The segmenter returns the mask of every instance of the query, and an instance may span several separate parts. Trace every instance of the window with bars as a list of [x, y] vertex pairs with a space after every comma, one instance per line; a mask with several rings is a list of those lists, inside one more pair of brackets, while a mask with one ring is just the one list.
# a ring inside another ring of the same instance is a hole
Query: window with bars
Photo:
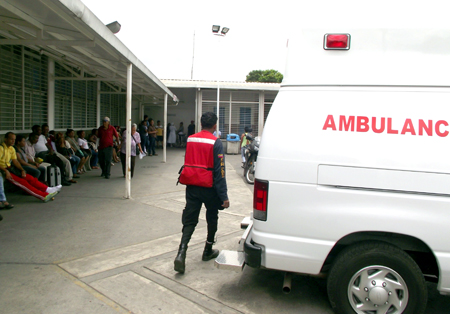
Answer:
[[[55, 128], [59, 129], [70, 128], [78, 129], [93, 128], [97, 127], [97, 117], [96, 90], [97, 82], [95, 81], [67, 80], [55, 80]], [[56, 77], [71, 77], [73, 74], [55, 61], [55, 73]], [[89, 77], [89, 75], [85, 75], [85, 77]]]
[[41, 124], [47, 122], [47, 65], [48, 61], [46, 56], [41, 56], [38, 52], [22, 46], [6, 45], [1, 45], [0, 51], [0, 130], [5, 131], [19, 131], [30, 130], [33, 124]]
[[101, 87], [101, 92], [111, 92], [111, 94], [107, 93], [101, 93], [101, 102], [100, 115], [102, 118], [106, 116], [109, 117], [111, 121], [111, 125], [118, 125], [124, 127], [126, 124], [126, 94], [115, 94], [116, 90], [115, 90], [108, 84], [102, 82]]
[[[258, 134], [259, 91], [221, 91], [220, 96], [219, 127], [223, 137], [230, 133], [242, 134], [246, 125], [252, 127], [254, 134]], [[217, 90], [202, 90], [202, 113], [210, 111], [216, 113], [217, 109]]]

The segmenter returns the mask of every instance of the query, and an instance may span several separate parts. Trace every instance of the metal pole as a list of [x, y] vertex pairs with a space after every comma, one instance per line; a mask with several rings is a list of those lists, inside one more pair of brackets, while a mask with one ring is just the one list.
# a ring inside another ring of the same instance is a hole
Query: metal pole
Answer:
[[191, 80], [193, 80], [193, 76], [194, 64], [195, 48], [195, 32], [194, 30], [193, 41], [193, 55], [192, 60], [191, 75]]
[[220, 112], [219, 114], [220, 102], [220, 89], [219, 80], [217, 80], [217, 119], [218, 117], [217, 122], [217, 136], [219, 136], [219, 122], [220, 118], [219, 120]]
[[125, 192], [125, 198], [130, 200], [131, 196], [131, 117], [132, 95], [132, 65], [130, 62], [127, 66], [127, 78], [126, 101], [126, 169]]
[[55, 71], [55, 64], [53, 59], [49, 58], [48, 61], [48, 90], [47, 95], [48, 107], [48, 113], [47, 122], [49, 126], [49, 129], [52, 130], [55, 128], [55, 81], [54, 77]]
[[[220, 128], [219, 129], [220, 113], [220, 88], [219, 79], [217, 79], [217, 113], [216, 111], [217, 117], [217, 136], [219, 136]], [[218, 58], [220, 61], [220, 44], [221, 36], [218, 36]], [[218, 62], [217, 65], [218, 70], [216, 71], [218, 72], [220, 71], [219, 66], [220, 62]]]
[[165, 94], [164, 97], [164, 122], [163, 127], [164, 125], [163, 132], [163, 162], [166, 163], [166, 158], [167, 140], [167, 122], [168, 124], [167, 117], [167, 108], [168, 98], [168, 94]]

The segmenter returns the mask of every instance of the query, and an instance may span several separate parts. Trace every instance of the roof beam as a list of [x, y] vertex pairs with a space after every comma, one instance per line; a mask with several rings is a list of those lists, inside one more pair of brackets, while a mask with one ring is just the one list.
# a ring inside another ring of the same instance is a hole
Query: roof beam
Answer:
[[55, 33], [60, 34], [71, 36], [79, 36], [80, 34], [79, 32], [65, 29], [47, 25], [44, 25], [44, 31], [51, 33]]
[[[121, 95], [121, 94], [125, 95], [127, 93], [125, 92], [121, 92], [105, 91], [101, 91], [98, 93], [103, 94], [117, 94]], [[150, 96], [155, 97], [155, 94], [151, 93], [139, 93], [133, 92], [132, 95], [135, 96]]]
[[126, 78], [113, 78], [95, 77], [54, 77], [55, 80], [63, 80], [82, 81], [98, 81], [113, 82], [117, 82], [115, 81], [121, 82], [126, 81]]
[[[73, 17], [68, 15], [66, 11], [56, 4], [55, 2], [47, 0], [40, 0], [41, 4], [42, 3], [62, 18], [68, 23], [78, 30], [79, 32], [90, 39], [94, 39], [92, 35], [86, 28], [82, 26], [80, 22], [76, 21]], [[65, 6], [62, 4], [58, 1], [59, 4]], [[42, 28], [45, 28], [44, 24]]]
[[24, 20], [33, 26], [39, 29], [43, 29], [44, 25], [38, 21], [31, 17], [31, 16], [20, 10], [4, 0], [0, 0], [0, 6], [4, 8], [20, 18]]
[[0, 29], [3, 30], [9, 31], [14, 37], [18, 38], [33, 39], [35, 34], [31, 34], [17, 27], [16, 25], [12, 24], [12, 25], [6, 22], [3, 22], [0, 17]]
[[92, 40], [50, 40], [30, 39], [0, 39], [0, 45], [28, 45], [51, 46], [57, 46], [62, 47], [67, 46], [71, 46], [95, 47], [96, 43]]

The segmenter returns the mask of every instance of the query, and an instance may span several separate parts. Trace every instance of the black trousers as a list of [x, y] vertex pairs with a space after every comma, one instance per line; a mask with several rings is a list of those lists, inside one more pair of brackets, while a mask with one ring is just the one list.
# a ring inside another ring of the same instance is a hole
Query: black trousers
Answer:
[[113, 147], [105, 147], [107, 148], [100, 149], [98, 150], [99, 164], [103, 174], [106, 176], [110, 176], [111, 165], [113, 153]]
[[[122, 167], [123, 174], [125, 177], [126, 160], [126, 154], [120, 152], [120, 156]], [[132, 178], [134, 174], [135, 162], [136, 156], [131, 156], [131, 176]]]
[[188, 244], [198, 222], [200, 211], [203, 203], [207, 210], [206, 209], [207, 231], [208, 229], [207, 241], [213, 243], [218, 226], [218, 210], [222, 208], [221, 206], [223, 202], [219, 198], [215, 189], [195, 186], [186, 186], [186, 205], [182, 215], [183, 232], [181, 244]]

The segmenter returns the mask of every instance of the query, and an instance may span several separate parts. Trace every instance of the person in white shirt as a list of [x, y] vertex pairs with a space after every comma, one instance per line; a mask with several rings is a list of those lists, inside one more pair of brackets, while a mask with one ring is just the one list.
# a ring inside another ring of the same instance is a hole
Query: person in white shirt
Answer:
[[[213, 135], [218, 138], [222, 137], [221, 136], [221, 131], [219, 130], [215, 131], [214, 131]], [[218, 131], [218, 136], [217, 134]]]

